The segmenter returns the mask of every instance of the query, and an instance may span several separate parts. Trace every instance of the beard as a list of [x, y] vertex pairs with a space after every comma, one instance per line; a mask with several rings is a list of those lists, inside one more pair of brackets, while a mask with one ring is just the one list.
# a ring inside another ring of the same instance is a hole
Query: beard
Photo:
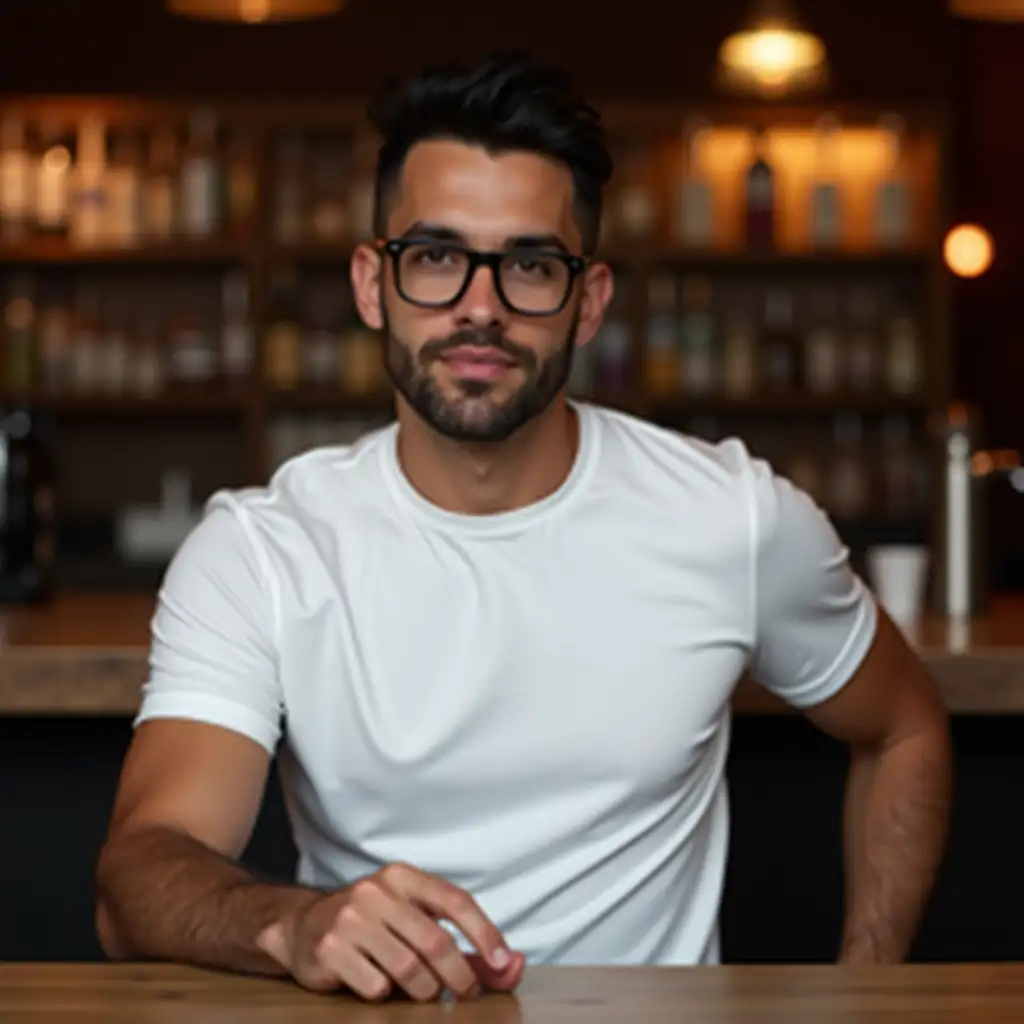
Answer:
[[[547, 409], [566, 385], [572, 372], [579, 315], [577, 307], [564, 342], [542, 361], [531, 349], [511, 342], [498, 327], [463, 329], [443, 338], [430, 340], [416, 354], [396, 336], [383, 309], [385, 339], [384, 358], [386, 372], [392, 384], [426, 423], [443, 436], [462, 443], [498, 443], [506, 440]], [[512, 359], [525, 379], [515, 390], [501, 398], [496, 397], [502, 381], [460, 380], [453, 383], [454, 394], [448, 394], [434, 375], [433, 368], [447, 351], [465, 345], [496, 349]]]

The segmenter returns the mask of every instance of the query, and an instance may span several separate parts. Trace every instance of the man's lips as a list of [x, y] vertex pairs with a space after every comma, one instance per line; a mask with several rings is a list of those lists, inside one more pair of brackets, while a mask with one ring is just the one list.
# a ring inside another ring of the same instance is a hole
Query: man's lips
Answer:
[[441, 360], [456, 376], [469, 379], [486, 380], [498, 377], [506, 370], [516, 365], [516, 361], [505, 353], [495, 348], [466, 345], [450, 349], [441, 355]]

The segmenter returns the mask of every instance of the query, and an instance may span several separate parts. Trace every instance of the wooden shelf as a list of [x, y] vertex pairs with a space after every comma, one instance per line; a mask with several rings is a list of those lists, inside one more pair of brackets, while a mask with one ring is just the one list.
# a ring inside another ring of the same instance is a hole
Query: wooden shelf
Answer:
[[129, 395], [119, 396], [98, 394], [84, 395], [54, 395], [36, 392], [30, 393], [0, 392], [0, 404], [31, 403], [56, 415], [95, 416], [183, 416], [199, 414], [239, 415], [249, 401], [245, 391], [225, 389], [192, 389], [182, 388], [165, 391], [151, 397]]
[[719, 415], [808, 415], [829, 416], [844, 413], [867, 415], [893, 413], [914, 415], [927, 413], [928, 405], [925, 398], [904, 398], [899, 396], [846, 394], [820, 395], [802, 393], [776, 394], [757, 394], [744, 398], [687, 395], [681, 394], [676, 397], [656, 398], [637, 393], [608, 393], [598, 392], [592, 395], [576, 395], [577, 400], [590, 401], [653, 419], [678, 421], [695, 416]]
[[304, 386], [290, 391], [267, 391], [266, 398], [268, 407], [275, 411], [295, 411], [304, 410], [336, 413], [340, 416], [349, 413], [392, 414], [394, 399], [390, 392], [366, 395], [350, 393], [341, 388]]
[[705, 269], [710, 271], [746, 270], [755, 271], [777, 269], [789, 272], [838, 270], [847, 271], [866, 271], [919, 270], [927, 268], [934, 260], [934, 252], [922, 249], [846, 251], [827, 250], [794, 252], [775, 250], [727, 250], [691, 249], [657, 243], [632, 245], [610, 244], [597, 255], [603, 260], [618, 265], [677, 265], [681, 267]]
[[123, 248], [117, 247], [104, 247], [92, 249], [77, 248], [64, 238], [43, 238], [30, 239], [23, 244], [0, 246], [0, 265], [11, 266], [19, 265], [34, 266], [47, 264], [77, 266], [100, 265], [143, 265], [147, 266], [178, 265], [209, 265], [241, 263], [250, 257], [251, 248], [236, 240], [217, 239], [195, 242], [184, 241], [162, 244]]

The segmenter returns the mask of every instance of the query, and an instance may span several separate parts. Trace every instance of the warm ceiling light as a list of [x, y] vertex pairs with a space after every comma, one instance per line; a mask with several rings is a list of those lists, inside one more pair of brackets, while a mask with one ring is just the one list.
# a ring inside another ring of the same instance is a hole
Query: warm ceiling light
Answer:
[[975, 278], [981, 275], [991, 266], [994, 255], [994, 246], [991, 236], [984, 228], [973, 224], [962, 224], [951, 229], [944, 240], [943, 253], [946, 265], [955, 275], [964, 278]]
[[949, 9], [954, 16], [976, 20], [999, 21], [1024, 21], [1024, 0], [950, 0]]
[[826, 53], [824, 45], [818, 37], [801, 29], [784, 0], [760, 0], [748, 27], [728, 37], [722, 44], [719, 52], [720, 72], [726, 84], [771, 95], [781, 94], [794, 88], [822, 84], [826, 69]]
[[297, 21], [324, 17], [339, 12], [344, 7], [344, 0], [167, 0], [168, 9], [173, 13], [192, 18], [215, 21], [240, 22], [252, 24], [279, 21]]

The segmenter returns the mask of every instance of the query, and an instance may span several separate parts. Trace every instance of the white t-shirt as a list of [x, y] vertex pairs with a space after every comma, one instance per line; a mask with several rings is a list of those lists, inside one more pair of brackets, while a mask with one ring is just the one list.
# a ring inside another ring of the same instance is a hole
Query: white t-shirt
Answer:
[[350, 446], [315, 449], [284, 464], [267, 487], [218, 493], [170, 565], [153, 623], [151, 671], [138, 721], [166, 717], [200, 720], [240, 732], [277, 755], [299, 855], [298, 881], [323, 888], [341, 887], [394, 861], [415, 865], [468, 890], [530, 964], [692, 964], [718, 962], [718, 914], [727, 852], [728, 814], [725, 776], [732, 690], [745, 669], [798, 709], [823, 702], [847, 683], [868, 650], [876, 624], [875, 604], [827, 520], [811, 501], [733, 439], [714, 446], [596, 406], [579, 405], [580, 446], [573, 470], [558, 491], [529, 508], [471, 517], [440, 510], [415, 491], [398, 465], [394, 423]]

